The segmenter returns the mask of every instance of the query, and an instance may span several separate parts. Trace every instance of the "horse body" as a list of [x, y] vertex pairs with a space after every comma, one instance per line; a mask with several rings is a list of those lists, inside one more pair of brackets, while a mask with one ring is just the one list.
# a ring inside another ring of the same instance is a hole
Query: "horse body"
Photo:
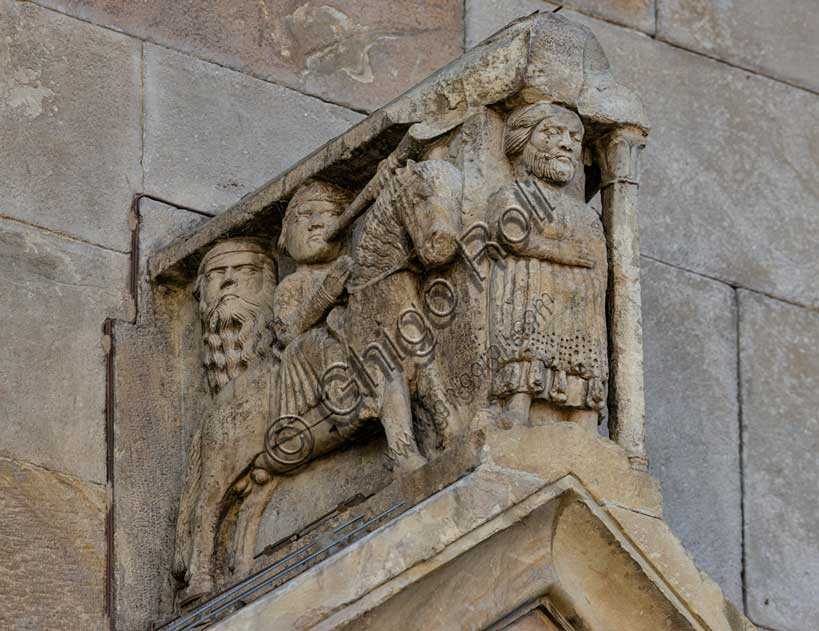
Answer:
[[411, 162], [391, 178], [364, 219], [353, 243], [354, 268], [348, 283], [349, 301], [347, 309], [346, 338], [361, 381], [371, 387], [374, 404], [361, 410], [359, 414], [379, 417], [384, 428], [391, 460], [401, 469], [411, 470], [424, 463], [413, 434], [413, 399], [417, 398], [419, 369], [435, 371], [434, 341], [424, 320], [420, 271], [448, 264], [455, 257], [460, 229], [462, 178], [460, 171], [449, 162], [438, 160], [417, 163]]

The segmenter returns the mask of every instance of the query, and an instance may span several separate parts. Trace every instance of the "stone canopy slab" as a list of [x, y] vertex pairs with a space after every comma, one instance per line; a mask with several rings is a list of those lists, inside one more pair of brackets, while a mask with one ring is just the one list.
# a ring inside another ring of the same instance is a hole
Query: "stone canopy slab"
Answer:
[[219, 239], [240, 234], [274, 232], [286, 202], [301, 182], [315, 176], [353, 184], [366, 182], [374, 174], [377, 165], [399, 141], [411, 124], [434, 118], [458, 124], [483, 106], [501, 103], [508, 99], [533, 102], [541, 99], [565, 104], [576, 110], [591, 128], [590, 133], [603, 134], [614, 125], [630, 125], [648, 131], [648, 124], [640, 101], [632, 92], [615, 82], [601, 47], [588, 28], [551, 13], [537, 13], [512, 24], [469, 51], [461, 57], [249, 195], [193, 233], [154, 255], [149, 262], [149, 275], [152, 280], [165, 281], [175, 278], [191, 278], [204, 249]]

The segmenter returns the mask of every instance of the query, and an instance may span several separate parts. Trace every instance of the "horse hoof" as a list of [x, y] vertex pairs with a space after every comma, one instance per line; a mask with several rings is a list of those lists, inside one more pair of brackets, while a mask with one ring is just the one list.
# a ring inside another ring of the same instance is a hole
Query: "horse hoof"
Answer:
[[187, 608], [203, 600], [214, 591], [214, 585], [209, 577], [191, 583], [184, 589], [178, 593], [177, 600], [180, 608]]

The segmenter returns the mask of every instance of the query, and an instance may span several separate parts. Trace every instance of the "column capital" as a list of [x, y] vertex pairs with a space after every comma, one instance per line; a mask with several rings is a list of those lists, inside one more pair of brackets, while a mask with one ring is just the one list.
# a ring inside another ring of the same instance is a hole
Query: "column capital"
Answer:
[[641, 150], [645, 147], [647, 139], [647, 133], [639, 127], [631, 126], [621, 126], [601, 137], [594, 144], [595, 153], [601, 172], [601, 189], [618, 182], [639, 185], [639, 158]]

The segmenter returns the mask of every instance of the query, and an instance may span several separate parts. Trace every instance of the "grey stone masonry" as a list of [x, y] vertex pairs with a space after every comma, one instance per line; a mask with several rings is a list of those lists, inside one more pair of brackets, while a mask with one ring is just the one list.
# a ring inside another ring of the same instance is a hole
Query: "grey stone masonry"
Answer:
[[0, 220], [0, 307], [0, 319], [3, 323], [3, 342], [0, 346], [0, 455], [35, 463], [95, 482], [105, 482], [104, 402], [105, 390], [105, 357], [102, 338], [102, 325], [106, 318], [127, 318], [129, 314], [127, 291], [128, 256], [58, 236], [8, 220]]
[[212, 213], [219, 212], [313, 150], [347, 129], [362, 118], [360, 114], [239, 73], [161, 47], [145, 44], [145, 191], [181, 205]]
[[789, 0], [782, 2], [759, 0], [696, 2], [689, 0], [657, 0], [658, 37], [686, 48], [742, 66], [819, 92], [819, 21], [816, 0]]
[[816, 498], [819, 487], [819, 343], [819, 313], [786, 304], [745, 291], [740, 291], [740, 321], [744, 483], [744, 517], [746, 566], [747, 613], [754, 622], [771, 628], [789, 631], [812, 631], [819, 628], [819, 505]]
[[[421, 2], [390, 2], [366, 0], [216, 0], [189, 2], [174, 0], [152, 0], [148, 2], [124, 2], [120, 0], [38, 0], [39, 4], [232, 68], [341, 104], [366, 109], [374, 109], [386, 103], [456, 57], [463, 49], [463, 0], [425, 0]], [[642, 3], [650, 0], [630, 0]]]
[[562, 6], [596, 17], [633, 28], [648, 33], [653, 33], [655, 29], [655, 0], [567, 0], [559, 2], [548, 2], [544, 0], [466, 0], [465, 31], [466, 48], [471, 48], [487, 37], [513, 20], [537, 11], [554, 11]]
[[642, 160], [644, 167], [640, 194], [641, 252], [686, 269], [796, 302], [819, 307], [819, 257], [815, 254], [819, 236], [819, 189], [816, 184], [815, 130], [819, 129], [819, 109], [816, 95], [696, 55], [618, 27], [583, 18], [598, 36], [618, 79], [641, 94], [653, 130]]
[[527, 15], [536, 11], [554, 11], [558, 6], [542, 0], [466, 0], [465, 27], [465, 42], [467, 48], [471, 48], [492, 34], [506, 26], [509, 22]]
[[0, 628], [10, 631], [62, 631], [69, 629], [88, 631], [102, 631], [107, 628], [104, 612], [105, 540], [104, 524], [106, 505], [105, 487], [0, 457], [0, 593], [2, 597], [0, 608]]
[[[600, 40], [618, 80], [640, 93], [653, 129], [644, 154], [640, 207], [642, 253], [689, 270], [806, 305], [819, 306], [819, 260], [814, 251], [819, 238], [819, 191], [815, 183], [815, 136], [810, 130], [819, 129], [819, 108], [814, 94], [685, 51], [637, 33], [563, 9], [561, 14], [589, 26]], [[535, 4], [492, 3], [473, 0], [467, 10], [467, 44], [477, 43], [512, 19], [531, 13]]]
[[647, 451], [650, 457], [651, 472], [662, 484], [665, 518], [700, 567], [719, 583], [725, 594], [737, 607], [742, 608], [742, 536], [737, 367], [736, 314], [734, 290], [729, 286], [643, 258], [642, 263], [642, 284], [645, 369]]
[[[164, 397], [150, 397], [151, 386], [159, 380], [167, 384], [176, 383], [178, 377], [165, 358], [167, 339], [157, 339], [138, 325], [117, 322], [114, 333], [116, 345], [115, 368], [115, 390], [117, 401], [124, 396], [139, 396], [138, 403], [116, 411], [114, 511], [116, 535], [113, 553], [117, 570], [114, 577], [115, 591], [115, 627], [117, 631], [143, 631], [160, 618], [160, 593], [171, 593], [170, 563], [173, 557], [176, 505], [155, 498], [177, 497], [191, 435], [199, 419], [192, 407], [183, 408], [179, 397], [168, 391]], [[203, 216], [143, 198], [140, 202], [140, 289], [139, 312], [140, 319], [154, 310], [145, 272], [145, 262], [151, 254], [199, 226], [207, 219]], [[182, 317], [191, 322], [185, 333], [195, 340], [200, 334], [193, 297], [188, 296]], [[201, 376], [198, 365], [193, 365], [189, 380], [198, 381]]]
[[29, 2], [0, 0], [0, 162], [4, 169], [0, 184], [0, 216], [11, 217], [121, 251], [128, 250], [128, 205], [133, 194], [141, 189], [140, 70], [141, 42], [41, 8]]

